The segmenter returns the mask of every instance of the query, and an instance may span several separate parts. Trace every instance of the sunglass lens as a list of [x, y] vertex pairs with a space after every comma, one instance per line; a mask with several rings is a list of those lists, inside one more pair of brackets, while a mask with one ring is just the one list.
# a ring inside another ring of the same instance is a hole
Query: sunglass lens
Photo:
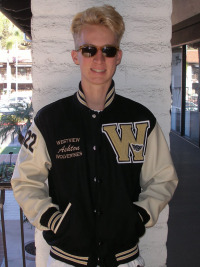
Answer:
[[83, 56], [87, 57], [91, 57], [95, 55], [97, 51], [97, 48], [92, 46], [85, 46], [87, 47], [82, 47], [82, 52]]
[[[90, 45], [81, 47], [82, 53], [83, 56], [86, 57], [93, 57], [97, 52], [98, 48], [94, 46], [88, 46]], [[117, 52], [117, 48], [113, 46], [106, 46], [101, 49], [104, 56], [107, 57], [115, 57]]]
[[107, 46], [109, 47], [105, 47], [102, 49], [102, 53], [107, 57], [115, 57], [117, 52], [117, 48], [113, 47], [111, 47]]

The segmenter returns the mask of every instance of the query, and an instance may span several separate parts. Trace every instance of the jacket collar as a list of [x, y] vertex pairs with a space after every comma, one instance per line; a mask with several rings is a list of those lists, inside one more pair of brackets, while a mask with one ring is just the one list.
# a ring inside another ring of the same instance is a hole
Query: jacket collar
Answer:
[[[107, 93], [105, 102], [104, 109], [110, 105], [114, 99], [115, 95], [115, 85], [113, 79], [111, 85], [109, 88]], [[79, 88], [79, 89], [76, 94], [77, 96], [78, 101], [82, 104], [88, 107], [86, 100], [81, 84], [81, 83], [80, 81]]]

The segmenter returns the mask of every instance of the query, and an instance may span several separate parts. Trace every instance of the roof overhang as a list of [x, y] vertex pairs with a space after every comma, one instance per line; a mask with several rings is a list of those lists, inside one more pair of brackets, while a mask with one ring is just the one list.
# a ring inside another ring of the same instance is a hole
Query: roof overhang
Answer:
[[0, 11], [14, 24], [31, 39], [31, 19], [32, 15], [31, 8], [31, 0], [0, 0]]

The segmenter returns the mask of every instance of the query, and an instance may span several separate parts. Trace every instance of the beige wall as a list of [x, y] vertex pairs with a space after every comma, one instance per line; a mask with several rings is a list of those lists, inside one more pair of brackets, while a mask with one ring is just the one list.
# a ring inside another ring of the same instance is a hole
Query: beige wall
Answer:
[[200, 13], [200, 0], [172, 0], [173, 4], [172, 21], [172, 25], [176, 24], [191, 17]]

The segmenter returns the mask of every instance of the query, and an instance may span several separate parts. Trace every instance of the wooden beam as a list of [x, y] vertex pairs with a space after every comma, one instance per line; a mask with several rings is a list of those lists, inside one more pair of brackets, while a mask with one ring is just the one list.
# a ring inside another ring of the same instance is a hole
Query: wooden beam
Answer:
[[172, 30], [172, 38], [171, 43], [173, 47], [190, 43], [199, 42], [200, 40], [200, 14], [198, 14], [194, 16], [175, 25], [173, 25]]

